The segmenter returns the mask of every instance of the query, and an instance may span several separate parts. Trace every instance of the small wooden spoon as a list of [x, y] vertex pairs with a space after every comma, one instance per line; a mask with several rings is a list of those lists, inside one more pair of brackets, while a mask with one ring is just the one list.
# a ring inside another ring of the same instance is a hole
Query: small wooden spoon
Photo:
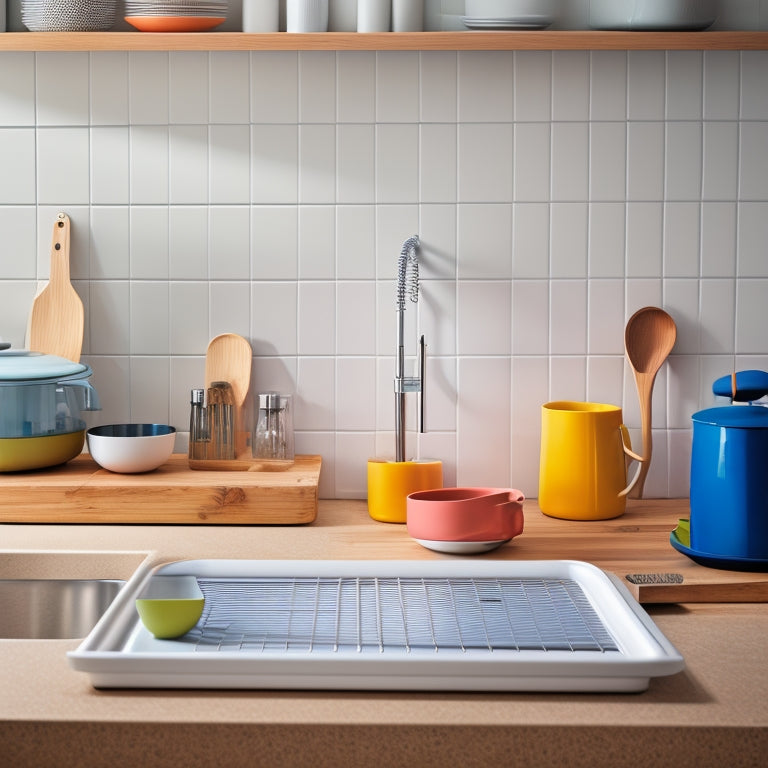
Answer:
[[70, 242], [70, 218], [63, 212], [58, 214], [53, 230], [49, 282], [45, 287], [34, 299], [30, 315], [28, 344], [29, 350], [60, 356], [76, 362], [80, 361], [83, 340], [84, 320], [83, 303], [70, 282], [69, 246]]
[[633, 490], [635, 498], [642, 498], [644, 484], [650, 465], [652, 454], [652, 395], [655, 377], [674, 346], [677, 332], [675, 323], [671, 316], [662, 309], [654, 307], [645, 307], [634, 313], [627, 323], [625, 330], [625, 348], [628, 361], [633, 371], [639, 397], [643, 445], [642, 454], [643, 459], [639, 469], [639, 474]]
[[246, 447], [246, 434], [243, 408], [250, 386], [251, 369], [253, 353], [250, 343], [244, 337], [231, 333], [226, 333], [214, 337], [209, 343], [206, 354], [205, 381], [206, 391], [213, 382], [228, 382], [232, 388], [235, 410], [235, 447], [236, 457], [240, 457]]

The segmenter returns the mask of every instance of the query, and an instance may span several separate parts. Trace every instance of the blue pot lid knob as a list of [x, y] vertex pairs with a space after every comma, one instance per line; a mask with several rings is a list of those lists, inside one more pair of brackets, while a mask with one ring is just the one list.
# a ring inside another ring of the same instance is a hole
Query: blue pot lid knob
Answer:
[[713, 385], [713, 391], [715, 395], [727, 397], [739, 402], [751, 402], [759, 399], [768, 393], [768, 373], [758, 370], [748, 370], [736, 372], [736, 392], [732, 392], [732, 378], [730, 374], [717, 379]]

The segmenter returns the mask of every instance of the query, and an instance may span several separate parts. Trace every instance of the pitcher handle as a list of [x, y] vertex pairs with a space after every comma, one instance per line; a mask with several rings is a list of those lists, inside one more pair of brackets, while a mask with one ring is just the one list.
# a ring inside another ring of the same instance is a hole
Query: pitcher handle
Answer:
[[631, 447], [631, 440], [629, 432], [624, 424], [620, 424], [620, 428], [623, 452], [632, 460], [636, 461], [638, 465], [634, 476], [627, 487], [617, 494], [620, 497], [626, 496], [633, 488], [639, 479], [641, 471], [642, 463], [646, 460], [633, 451]]
[[101, 410], [101, 405], [96, 389], [87, 381], [66, 379], [57, 382], [57, 386], [68, 387], [72, 387], [78, 399], [78, 403], [81, 410], [90, 411], [96, 411]]

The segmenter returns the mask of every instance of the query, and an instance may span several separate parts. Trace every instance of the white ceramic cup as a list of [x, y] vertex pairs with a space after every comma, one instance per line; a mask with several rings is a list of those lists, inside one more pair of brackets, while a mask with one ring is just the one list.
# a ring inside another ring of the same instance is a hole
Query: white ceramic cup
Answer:
[[243, 0], [242, 7], [242, 31], [249, 33], [270, 33], [279, 31], [279, 0]]
[[424, 0], [392, 0], [392, 32], [424, 31]]
[[328, 28], [328, 0], [288, 0], [286, 8], [286, 31], [292, 33], [326, 32]]
[[358, 0], [329, 0], [329, 12], [328, 27], [329, 31], [349, 32], [353, 32], [357, 31], [357, 10]]
[[392, 4], [390, 0], [358, 0], [357, 32], [390, 32]]

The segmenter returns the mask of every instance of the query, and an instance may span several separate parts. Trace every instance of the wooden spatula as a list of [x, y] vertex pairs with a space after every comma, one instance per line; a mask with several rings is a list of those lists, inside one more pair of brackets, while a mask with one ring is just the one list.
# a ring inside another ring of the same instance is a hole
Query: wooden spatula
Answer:
[[205, 388], [209, 388], [213, 382], [228, 382], [231, 386], [234, 398], [235, 414], [235, 457], [240, 458], [247, 450], [247, 431], [244, 421], [245, 413], [244, 404], [249, 390], [253, 352], [250, 344], [244, 337], [231, 333], [226, 333], [215, 337], [209, 343], [206, 355], [205, 378]]
[[34, 299], [30, 315], [28, 344], [29, 350], [60, 356], [76, 362], [80, 361], [83, 340], [84, 312], [82, 301], [72, 286], [70, 280], [69, 248], [70, 242], [70, 218], [63, 212], [58, 214], [53, 230], [49, 282], [45, 287]]

